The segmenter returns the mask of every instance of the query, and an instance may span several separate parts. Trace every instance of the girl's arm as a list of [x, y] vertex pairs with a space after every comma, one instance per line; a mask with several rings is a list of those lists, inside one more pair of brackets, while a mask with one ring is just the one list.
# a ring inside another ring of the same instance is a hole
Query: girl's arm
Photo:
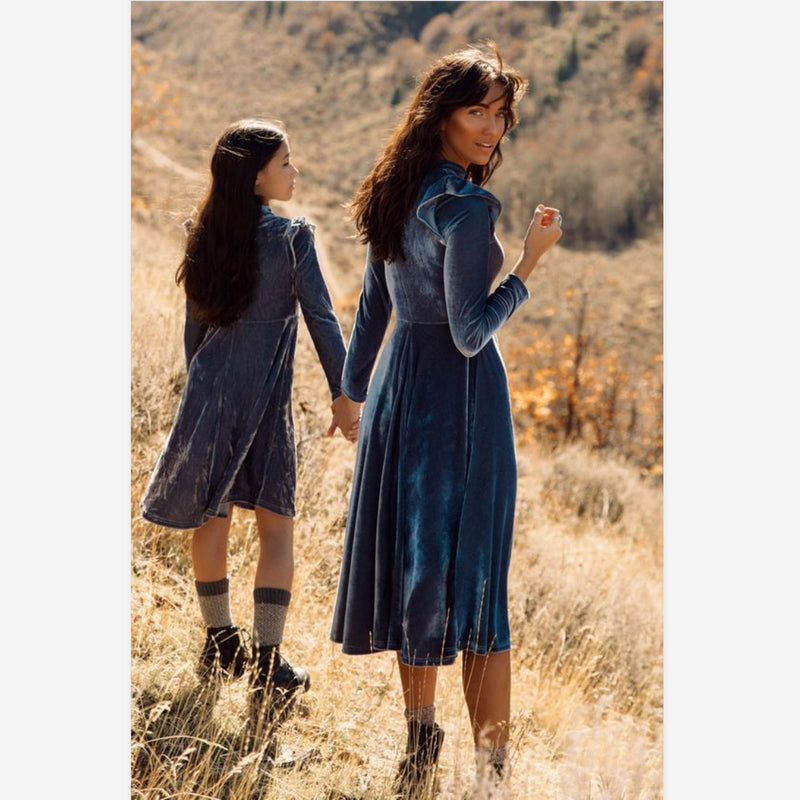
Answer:
[[326, 376], [332, 398], [336, 399], [341, 393], [342, 373], [346, 349], [340, 325], [334, 311], [326, 283], [320, 267], [315, 248], [312, 229], [305, 225], [295, 237], [292, 244], [295, 257], [295, 287], [305, 321]]

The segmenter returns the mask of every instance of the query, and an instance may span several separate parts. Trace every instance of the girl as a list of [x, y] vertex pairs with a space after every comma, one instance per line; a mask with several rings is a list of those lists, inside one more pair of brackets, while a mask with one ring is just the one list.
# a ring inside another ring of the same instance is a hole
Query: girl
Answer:
[[[202, 679], [241, 675], [253, 663], [253, 709], [267, 708], [279, 696], [284, 699], [311, 686], [307, 671], [290, 665], [279, 651], [290, 597], [293, 573], [293, 523], [296, 475], [291, 395], [299, 303], [326, 376], [333, 401], [333, 417], [328, 436], [338, 427], [353, 440], [357, 431], [342, 414], [345, 402], [339, 385], [346, 348], [315, 253], [312, 226], [302, 218], [289, 219], [278, 216], [270, 209], [270, 201], [291, 199], [299, 170], [291, 162], [288, 137], [279, 126], [250, 118], [230, 125], [216, 142], [211, 163], [211, 186], [189, 230], [185, 254], [175, 276], [187, 296], [184, 343], [188, 377], [174, 424], [141, 503], [142, 515], [152, 522], [173, 528], [192, 529], [192, 562], [200, 608], [207, 633], [197, 669]], [[231, 619], [226, 561], [231, 505], [254, 510], [261, 548], [255, 574], [252, 662], [240, 630]]]
[[[501, 162], [500, 142], [516, 121], [515, 107], [526, 87], [519, 73], [504, 67], [500, 55], [469, 48], [438, 60], [423, 79], [407, 115], [355, 195], [352, 208], [357, 228], [368, 247], [363, 288], [344, 367], [343, 391], [356, 408], [365, 401], [331, 638], [352, 654], [396, 650], [409, 730], [395, 789], [402, 797], [413, 796], [425, 785], [438, 757], [444, 733], [434, 720], [437, 666], [453, 663], [461, 651], [463, 687], [479, 763], [488, 763], [484, 773], [494, 780], [505, 771], [510, 710], [510, 640], [507, 603], [507, 582], [515, 507], [516, 465], [507, 377], [494, 334], [529, 296], [525, 283], [542, 255], [562, 236], [557, 208], [536, 207], [519, 261], [493, 292], [489, 290], [502, 265], [503, 252], [493, 233], [501, 204], [483, 186]], [[370, 375], [393, 308], [397, 321], [370, 382]]]

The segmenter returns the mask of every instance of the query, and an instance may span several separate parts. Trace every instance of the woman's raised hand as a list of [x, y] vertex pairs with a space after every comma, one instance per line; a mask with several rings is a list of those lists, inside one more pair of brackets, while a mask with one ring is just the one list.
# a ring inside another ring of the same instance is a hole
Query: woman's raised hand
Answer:
[[334, 435], [337, 428], [341, 430], [343, 437], [354, 443], [357, 439], [361, 415], [361, 404], [350, 399], [345, 394], [341, 394], [331, 403], [332, 419], [326, 435], [330, 437]]
[[545, 206], [540, 203], [536, 209], [527, 231], [524, 244], [525, 249], [532, 256], [537, 259], [561, 238], [562, 234], [561, 225], [562, 219], [559, 209]]
[[524, 241], [523, 251], [513, 270], [514, 274], [524, 281], [529, 277], [542, 255], [554, 245], [562, 236], [561, 224], [562, 218], [559, 209], [546, 206], [540, 203], [536, 208], [526, 233]]

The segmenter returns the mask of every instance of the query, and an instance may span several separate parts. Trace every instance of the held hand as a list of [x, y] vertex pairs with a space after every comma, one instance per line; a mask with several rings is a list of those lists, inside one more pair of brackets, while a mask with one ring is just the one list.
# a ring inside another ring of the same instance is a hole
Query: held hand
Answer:
[[329, 437], [334, 435], [337, 428], [341, 430], [343, 436], [351, 442], [355, 442], [357, 438], [360, 424], [361, 408], [361, 404], [352, 400], [345, 395], [342, 394], [331, 403], [332, 419], [327, 434]]

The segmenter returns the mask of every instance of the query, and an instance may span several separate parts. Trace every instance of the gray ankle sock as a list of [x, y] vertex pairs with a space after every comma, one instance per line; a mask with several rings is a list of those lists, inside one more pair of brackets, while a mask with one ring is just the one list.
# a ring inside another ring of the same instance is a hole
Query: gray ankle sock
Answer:
[[269, 587], [256, 587], [254, 591], [254, 615], [253, 634], [254, 642], [261, 646], [270, 646], [277, 645], [282, 642], [285, 623], [291, 597], [291, 593], [287, 590]]
[[417, 721], [426, 726], [432, 727], [435, 722], [435, 705], [410, 709], [405, 709], [405, 716], [408, 721]]
[[229, 595], [229, 581], [227, 577], [219, 581], [207, 582], [195, 581], [195, 584], [203, 620], [207, 627], [223, 627], [232, 625]]

